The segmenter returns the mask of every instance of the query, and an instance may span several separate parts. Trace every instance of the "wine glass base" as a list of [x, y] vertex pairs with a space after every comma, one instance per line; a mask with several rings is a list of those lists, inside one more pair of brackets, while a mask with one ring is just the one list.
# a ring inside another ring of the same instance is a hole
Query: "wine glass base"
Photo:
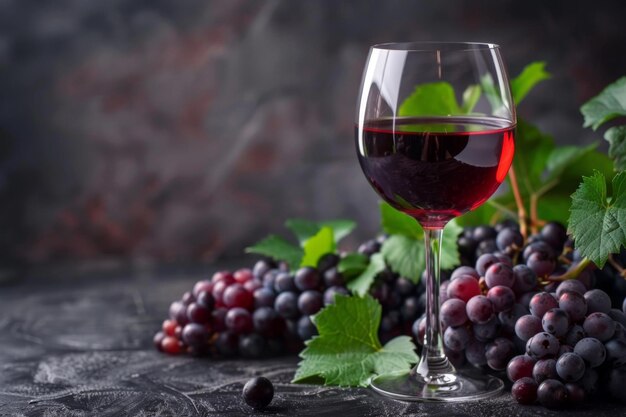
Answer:
[[480, 400], [498, 395], [504, 389], [504, 384], [499, 378], [471, 371], [458, 371], [450, 376], [454, 382], [442, 385], [435, 385], [427, 383], [419, 376], [409, 372], [398, 374], [381, 375], [371, 379], [370, 386], [379, 394], [395, 399], [405, 401], [430, 402], [460, 402]]

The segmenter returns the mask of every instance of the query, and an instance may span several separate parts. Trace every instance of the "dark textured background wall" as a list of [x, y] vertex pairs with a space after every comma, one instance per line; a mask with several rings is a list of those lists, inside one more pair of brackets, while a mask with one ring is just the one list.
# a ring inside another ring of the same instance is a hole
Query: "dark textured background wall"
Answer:
[[373, 235], [378, 227], [375, 196], [360, 173], [353, 150], [352, 123], [357, 89], [369, 45], [385, 41], [416, 40], [480, 40], [500, 43], [513, 75], [531, 60], [546, 60], [554, 77], [526, 100], [519, 112], [554, 134], [558, 142], [586, 142], [596, 135], [582, 129], [578, 106], [626, 71], [626, 33], [623, 29], [624, 2], [598, 0], [580, 7], [576, 2], [559, 0], [495, 1], [290, 1], [51, 0], [47, 1], [5, 0], [0, 2], [0, 258], [3, 263], [93, 260], [104, 258], [165, 261], [202, 260], [240, 254], [243, 247], [270, 232], [283, 232], [282, 224], [287, 217], [327, 218], [348, 217], [360, 221], [356, 239]]

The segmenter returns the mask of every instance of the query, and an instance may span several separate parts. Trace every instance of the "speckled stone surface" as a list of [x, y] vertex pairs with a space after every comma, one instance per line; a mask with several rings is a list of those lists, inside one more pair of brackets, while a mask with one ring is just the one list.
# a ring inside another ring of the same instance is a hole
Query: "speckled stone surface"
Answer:
[[[625, 416], [626, 407], [606, 402], [579, 407], [573, 410], [557, 412], [538, 407], [523, 407], [516, 404], [507, 393], [491, 400], [459, 404], [403, 403], [381, 397], [367, 389], [354, 389], [290, 384], [298, 359], [290, 357], [253, 361], [249, 360], [220, 361], [187, 357], [171, 357], [156, 352], [151, 345], [151, 338], [164, 316], [170, 301], [180, 296], [200, 275], [196, 272], [172, 269], [137, 273], [89, 273], [94, 278], [88, 279], [67, 275], [28, 278], [16, 284], [0, 287], [0, 416], [117, 416], [237, 416], [260, 415], [285, 416], [475, 416]], [[241, 401], [241, 391], [244, 383], [254, 375], [264, 375], [273, 381], [276, 393], [272, 405], [262, 413], [256, 413]]]

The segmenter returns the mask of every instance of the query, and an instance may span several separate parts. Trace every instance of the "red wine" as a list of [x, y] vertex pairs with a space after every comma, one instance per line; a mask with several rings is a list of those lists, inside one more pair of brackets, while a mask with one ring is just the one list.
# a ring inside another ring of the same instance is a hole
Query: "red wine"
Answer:
[[369, 182], [381, 197], [396, 208], [414, 217], [426, 228], [442, 228], [449, 220], [481, 205], [493, 194], [504, 179], [512, 162], [514, 151], [514, 127], [502, 119], [469, 117], [443, 118], [419, 118], [382, 119], [366, 122], [361, 129], [357, 126], [355, 133], [359, 162]]

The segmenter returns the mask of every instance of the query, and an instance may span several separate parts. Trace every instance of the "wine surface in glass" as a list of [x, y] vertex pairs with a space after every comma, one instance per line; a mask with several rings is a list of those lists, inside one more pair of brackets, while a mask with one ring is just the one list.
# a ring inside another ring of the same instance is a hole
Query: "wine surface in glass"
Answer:
[[382, 198], [396, 208], [414, 217], [426, 228], [439, 228], [444, 226], [449, 220], [481, 205], [493, 194], [506, 176], [514, 155], [514, 126], [502, 119], [483, 117], [440, 117], [379, 119], [367, 122], [362, 128], [356, 127], [355, 134], [359, 162], [369, 182]]

